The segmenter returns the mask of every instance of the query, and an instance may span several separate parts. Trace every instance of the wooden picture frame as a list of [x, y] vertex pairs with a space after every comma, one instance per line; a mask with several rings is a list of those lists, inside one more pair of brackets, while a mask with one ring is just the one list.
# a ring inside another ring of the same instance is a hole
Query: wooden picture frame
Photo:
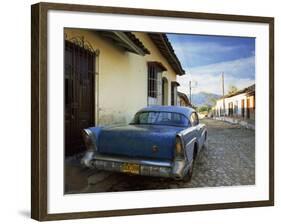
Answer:
[[[242, 208], [251, 207], [270, 206], [274, 206], [274, 18], [268, 17], [247, 16], [189, 12], [175, 11], [152, 10], [148, 9], [122, 8], [98, 6], [46, 3], [39, 3], [31, 6], [31, 29], [31, 38], [32, 42], [31, 49], [31, 116], [32, 137], [31, 152], [32, 159], [31, 170], [31, 197], [31, 218], [41, 221], [67, 219], [73, 219], [116, 216], [133, 215], [162, 213], [179, 212], [233, 208]], [[48, 93], [47, 57], [48, 39], [47, 30], [48, 22], [47, 15], [50, 10], [58, 10], [70, 12], [80, 12], [114, 14], [174, 18], [189, 18], [207, 20], [242, 22], [269, 24], [269, 109], [269, 169], [268, 190], [269, 200], [248, 201], [228, 203], [223, 203], [192, 205], [139, 208], [124, 209], [100, 211], [93, 211], [81, 212], [48, 214], [48, 172], [47, 168], [48, 152], [48, 130], [47, 132], [48, 121], [47, 116], [48, 106], [47, 91]]]

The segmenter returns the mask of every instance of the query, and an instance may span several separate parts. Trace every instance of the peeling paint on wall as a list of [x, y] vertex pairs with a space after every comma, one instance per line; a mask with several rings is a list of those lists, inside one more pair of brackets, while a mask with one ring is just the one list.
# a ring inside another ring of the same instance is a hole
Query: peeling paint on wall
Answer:
[[120, 111], [113, 109], [115, 108], [110, 108], [104, 109], [106, 108], [100, 108], [99, 119], [99, 125], [102, 126], [116, 126], [125, 125], [129, 123], [128, 118], [124, 112], [119, 110]]

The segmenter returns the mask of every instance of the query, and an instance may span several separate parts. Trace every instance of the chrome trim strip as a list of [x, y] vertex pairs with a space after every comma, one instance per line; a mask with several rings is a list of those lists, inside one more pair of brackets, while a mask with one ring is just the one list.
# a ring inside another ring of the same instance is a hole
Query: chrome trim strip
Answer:
[[201, 138], [204, 134], [205, 136], [206, 130], [206, 129], [204, 129], [201, 134]]
[[122, 157], [118, 157], [98, 154], [95, 154], [92, 159], [95, 160], [99, 160], [115, 162], [126, 163], [133, 163], [143, 165], [157, 166], [168, 167], [172, 167], [172, 162], [166, 161], [160, 161], [141, 159], [135, 159]]
[[194, 127], [190, 127], [179, 132], [177, 135], [182, 136], [184, 136], [191, 133], [192, 132], [197, 128], [193, 126]]
[[196, 143], [196, 137], [192, 138], [185, 146], [185, 149], [190, 145], [194, 143], [195, 141]]

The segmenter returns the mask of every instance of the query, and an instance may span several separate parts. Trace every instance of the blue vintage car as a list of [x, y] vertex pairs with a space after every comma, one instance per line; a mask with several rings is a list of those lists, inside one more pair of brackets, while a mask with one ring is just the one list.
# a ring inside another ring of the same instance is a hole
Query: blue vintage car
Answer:
[[188, 107], [166, 106], [149, 106], [138, 111], [129, 125], [118, 127], [91, 127], [83, 130], [83, 136], [85, 144], [88, 150], [81, 161], [85, 166], [96, 169], [128, 173], [140, 175], [166, 177], [187, 181], [191, 178], [195, 159], [203, 146], [206, 146], [207, 140], [207, 130], [205, 125], [199, 123], [198, 115], [194, 109]]

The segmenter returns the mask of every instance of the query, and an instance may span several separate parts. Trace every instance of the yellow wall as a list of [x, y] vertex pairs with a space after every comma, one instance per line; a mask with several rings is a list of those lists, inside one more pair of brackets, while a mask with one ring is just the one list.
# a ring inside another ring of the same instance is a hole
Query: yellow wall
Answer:
[[99, 68], [98, 75], [96, 75], [96, 84], [95, 88], [96, 100], [96, 125], [115, 125], [128, 123], [136, 112], [147, 105], [147, 61], [159, 61], [169, 70], [162, 74], [169, 80], [168, 87], [168, 102], [171, 103], [170, 95], [170, 85], [171, 81], [176, 81], [176, 75], [175, 73], [165, 59], [154, 45], [148, 36], [144, 33], [134, 33], [149, 50], [152, 54], [148, 55], [142, 56], [125, 51], [115, 46], [109, 41], [100, 36], [97, 32], [79, 29], [68, 29], [70, 28], [64, 29], [68, 39], [79, 36], [79, 37], [83, 36], [85, 41], [89, 42], [95, 50], [99, 49], [100, 53], [99, 58]]
[[150, 53], [150, 54], [145, 56], [145, 60], [148, 61], [156, 61], [160, 62], [168, 69], [162, 73], [162, 77], [166, 77], [168, 81], [168, 105], [171, 105], [171, 83], [172, 81], [176, 81], [176, 74], [170, 65], [165, 58], [151, 40], [149, 36], [145, 33], [141, 32], [133, 32], [133, 33], [137, 38], [141, 40], [145, 47], [149, 49]]

